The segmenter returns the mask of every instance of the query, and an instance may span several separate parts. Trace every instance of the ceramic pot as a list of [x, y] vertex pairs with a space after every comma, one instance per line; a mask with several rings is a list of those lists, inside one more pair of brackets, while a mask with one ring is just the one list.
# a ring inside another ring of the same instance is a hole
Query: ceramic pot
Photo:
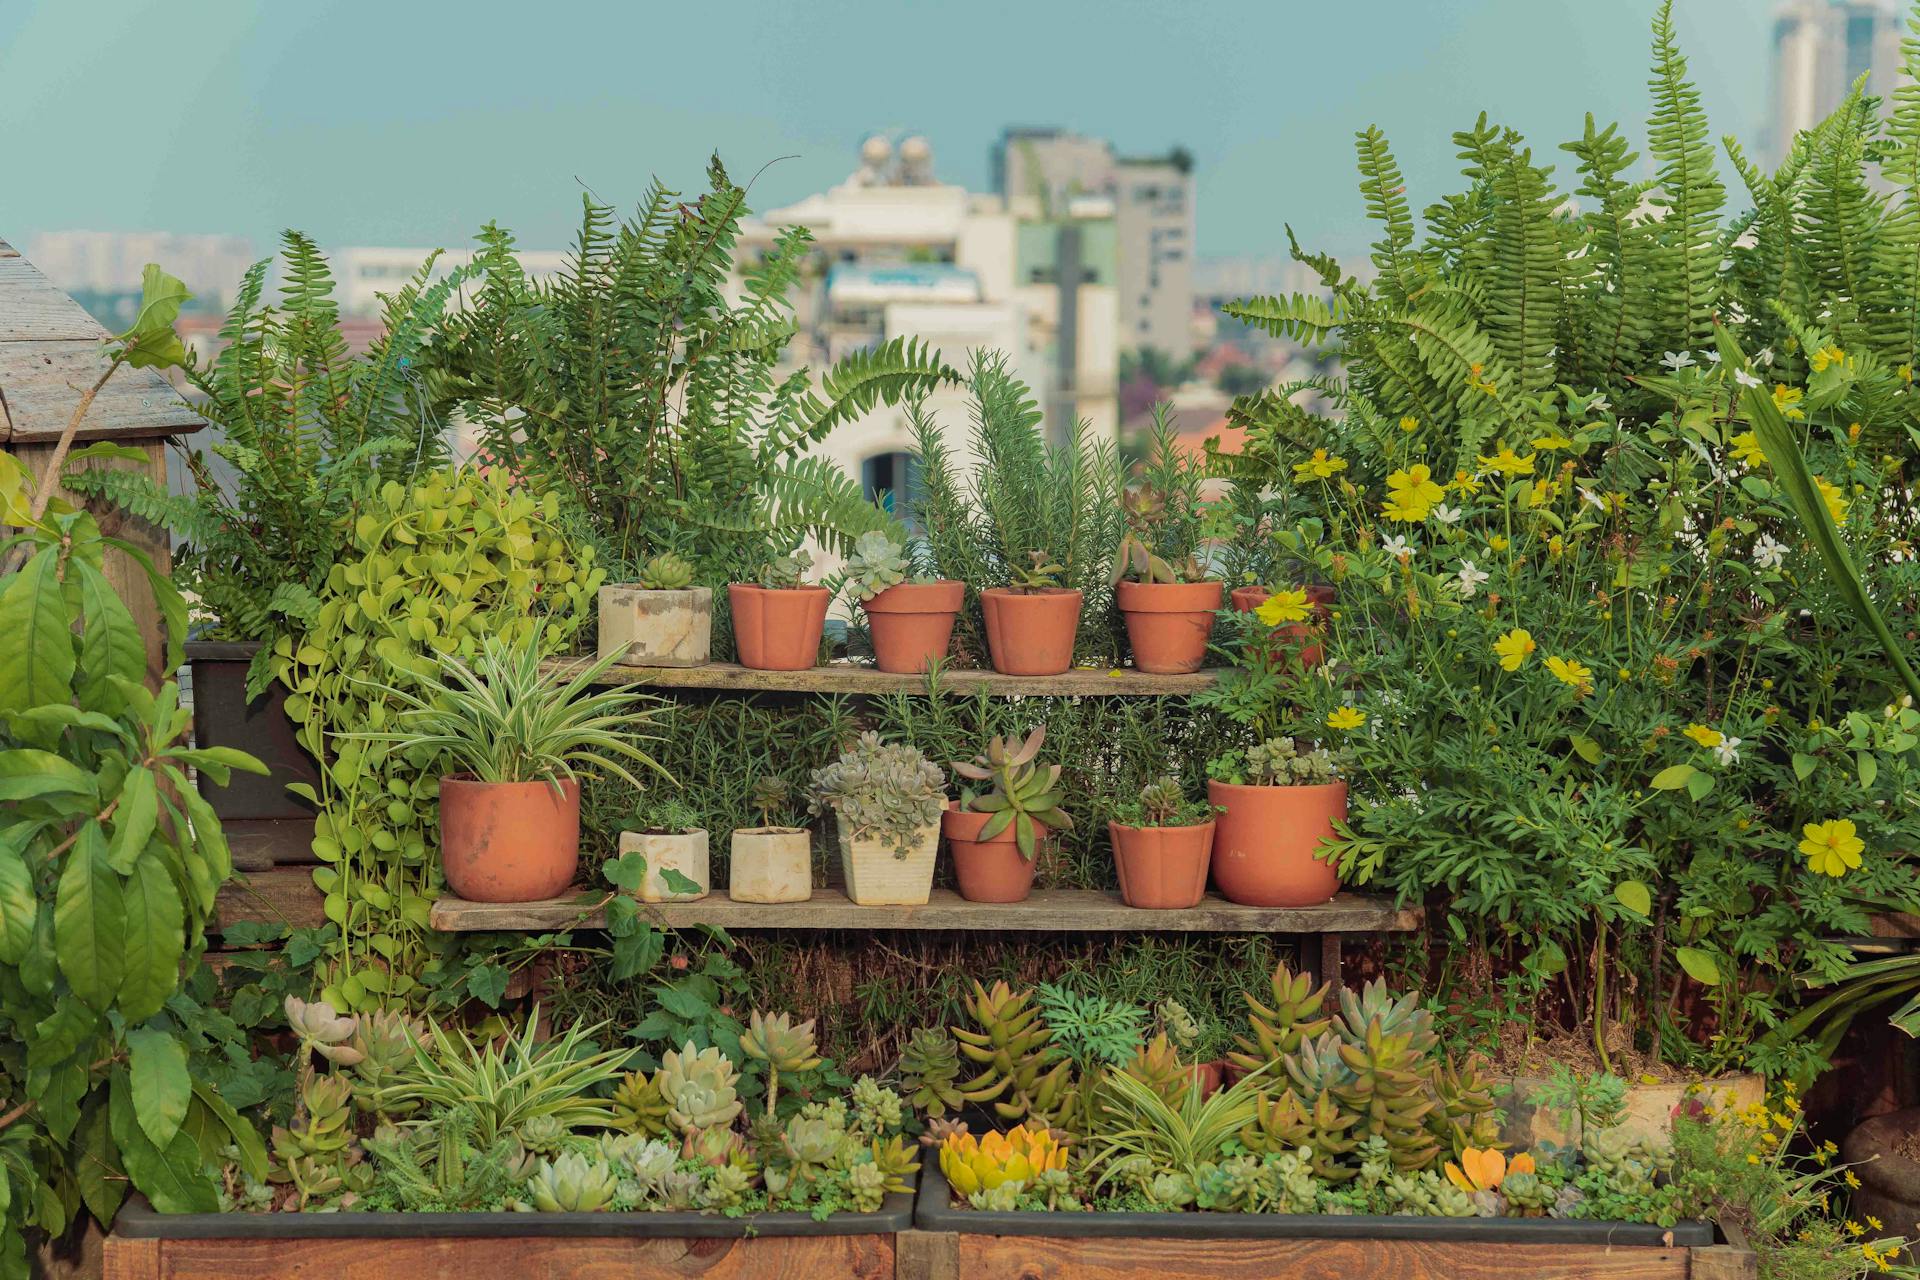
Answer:
[[1023, 901], [1030, 895], [1035, 872], [1035, 860], [1021, 855], [1011, 825], [989, 840], [979, 840], [980, 831], [994, 815], [951, 808], [942, 817], [942, 830], [949, 842], [959, 894], [968, 901], [999, 903]]
[[[1273, 653], [1286, 655], [1297, 651], [1303, 670], [1318, 667], [1323, 662], [1323, 648], [1317, 641], [1309, 643], [1311, 633], [1308, 623], [1288, 623], [1275, 629]], [[1328, 620], [1331, 606], [1337, 595], [1334, 587], [1321, 585], [1303, 587], [1313, 608], [1313, 624], [1323, 627]], [[1240, 612], [1252, 612], [1272, 594], [1266, 587], [1257, 585], [1236, 588], [1229, 594], [1233, 608]]]
[[1216, 614], [1222, 605], [1223, 585], [1216, 581], [1192, 583], [1141, 583], [1125, 580], [1116, 585], [1116, 602], [1124, 617], [1135, 669], [1151, 673], [1178, 674], [1196, 671], [1203, 665]]
[[1238, 904], [1272, 907], [1301, 907], [1326, 903], [1339, 891], [1336, 869], [1313, 856], [1321, 841], [1333, 835], [1333, 821], [1346, 817], [1347, 789], [1345, 781], [1299, 786], [1248, 786], [1209, 781], [1209, 800], [1217, 809], [1211, 866], [1214, 883], [1224, 897]]
[[1037, 676], [1062, 674], [1071, 667], [1076, 633], [1083, 600], [1079, 590], [1057, 589], [1028, 593], [992, 587], [981, 594], [982, 608], [993, 669], [1006, 675]]
[[940, 837], [940, 824], [930, 823], [922, 829], [904, 855], [875, 838], [853, 835], [843, 817], [836, 819], [844, 887], [849, 898], [858, 905], [924, 905], [929, 900], [936, 854]]
[[1870, 1215], [1882, 1222], [1887, 1233], [1913, 1237], [1920, 1232], [1920, 1162], [1900, 1152], [1911, 1149], [1911, 1136], [1920, 1125], [1920, 1109], [1907, 1109], [1871, 1118], [1856, 1126], [1843, 1141], [1840, 1159], [1853, 1168], [1862, 1185], [1851, 1193], [1847, 1204], [1852, 1218], [1860, 1222]]
[[727, 897], [738, 902], [772, 903], [808, 901], [812, 894], [810, 833], [804, 828], [773, 827], [735, 830], [731, 837]]
[[753, 584], [734, 583], [728, 587], [738, 659], [743, 667], [761, 670], [804, 670], [814, 667], [818, 659], [831, 592], [821, 586], [769, 589]]
[[[710, 890], [710, 857], [708, 832], [703, 829], [674, 832], [622, 832], [618, 844], [620, 853], [639, 852], [645, 859], [646, 873], [636, 895], [642, 902], [655, 903], [689, 901], [704, 898]], [[677, 890], [669, 886], [663, 875], [669, 869], [698, 886], [696, 890]]]
[[918, 674], [926, 671], [932, 663], [946, 656], [956, 618], [964, 599], [964, 583], [944, 579], [933, 583], [901, 582], [864, 602], [877, 668], [888, 673]]
[[711, 658], [712, 592], [707, 586], [668, 590], [652, 590], [629, 584], [601, 586], [598, 595], [598, 655], [603, 658], [618, 652], [616, 661], [632, 665], [654, 667], [687, 667], [705, 665]]
[[1109, 830], [1122, 897], [1128, 906], [1147, 909], [1182, 909], [1197, 906], [1204, 896], [1210, 865], [1215, 823], [1163, 828], [1132, 827], [1109, 821]]
[[481, 782], [466, 774], [441, 779], [439, 797], [442, 866], [448, 886], [461, 898], [481, 902], [531, 902], [557, 897], [569, 886], [578, 867], [580, 791], [577, 781], [494, 783]]
[[1209, 1097], [1221, 1088], [1224, 1080], [1224, 1062], [1220, 1060], [1194, 1064], [1190, 1069], [1191, 1083], [1203, 1099]]

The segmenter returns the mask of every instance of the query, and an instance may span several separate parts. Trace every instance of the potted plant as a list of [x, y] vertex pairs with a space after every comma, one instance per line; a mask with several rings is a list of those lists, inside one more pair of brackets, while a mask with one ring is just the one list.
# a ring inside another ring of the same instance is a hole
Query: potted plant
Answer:
[[811, 895], [811, 839], [807, 828], [782, 825], [776, 820], [785, 816], [792, 799], [791, 787], [784, 778], [768, 775], [754, 781], [749, 801], [759, 813], [761, 826], [732, 831], [727, 894], [731, 900], [762, 903], [807, 901]]
[[845, 890], [851, 900], [860, 905], [922, 905], [929, 900], [947, 781], [940, 769], [910, 745], [884, 743], [876, 732], [867, 731], [833, 763], [813, 771], [808, 808], [814, 815], [835, 814]]
[[452, 654], [436, 655], [437, 679], [424, 679], [418, 689], [382, 686], [401, 707], [395, 729], [340, 735], [395, 744], [425, 769], [440, 767], [439, 818], [443, 872], [448, 886], [461, 898], [489, 902], [539, 901], [559, 895], [571, 881], [578, 865], [581, 772], [599, 772], [641, 786], [624, 761], [667, 775], [639, 743], [653, 736], [643, 732], [662, 711], [631, 686], [592, 690], [612, 661], [603, 657], [563, 677], [541, 670], [540, 628], [528, 644], [512, 647], [491, 636], [470, 665]]
[[1134, 908], [1177, 909], [1195, 907], [1205, 895], [1215, 827], [1215, 813], [1210, 803], [1187, 799], [1177, 778], [1162, 777], [1143, 787], [1138, 797], [1118, 804], [1108, 825], [1123, 900]]
[[689, 667], [707, 664], [711, 656], [712, 590], [707, 587], [693, 585], [693, 565], [671, 550], [650, 558], [637, 584], [614, 584], [601, 587], [598, 596], [598, 653], [603, 657], [613, 654], [615, 662], [647, 667]]
[[1337, 774], [1337, 760], [1322, 746], [1301, 750], [1292, 737], [1277, 737], [1242, 751], [1229, 751], [1208, 762], [1208, 800], [1217, 810], [1210, 866], [1214, 882], [1224, 897], [1240, 904], [1275, 907], [1309, 906], [1327, 902], [1338, 892], [1339, 880], [1334, 865], [1316, 856], [1321, 841], [1334, 835], [1334, 824], [1347, 816], [1347, 785]]
[[887, 672], [918, 675], [946, 656], [957, 616], [963, 604], [964, 583], [914, 575], [902, 544], [886, 532], [871, 531], [858, 537], [845, 567], [845, 581], [865, 611], [877, 668]]
[[637, 853], [644, 857], [645, 871], [634, 894], [642, 901], [652, 903], [696, 900], [705, 897], [710, 888], [708, 832], [700, 825], [699, 815], [683, 801], [670, 798], [650, 804], [645, 810], [639, 831], [622, 831], [618, 844], [620, 854]]
[[1250, 584], [1235, 588], [1228, 594], [1232, 607], [1237, 613], [1253, 615], [1271, 629], [1266, 647], [1273, 661], [1282, 668], [1289, 666], [1296, 655], [1301, 670], [1318, 667], [1323, 659], [1323, 649], [1317, 638], [1329, 619], [1336, 592], [1332, 586], [1308, 585], [1277, 592], [1262, 584]]
[[1066, 567], [1054, 561], [1045, 549], [1026, 552], [1027, 563], [1009, 566], [1009, 586], [989, 588], [981, 593], [984, 622], [993, 668], [1003, 674], [1025, 676], [1057, 675], [1071, 668], [1083, 597], [1082, 591], [1061, 586]]
[[1050, 830], [1071, 830], [1072, 818], [1059, 808], [1061, 766], [1035, 764], [1046, 734], [1042, 725], [1021, 742], [992, 737], [984, 753], [967, 762], [954, 762], [955, 774], [975, 782], [992, 783], [986, 792], [963, 786], [961, 800], [942, 815], [942, 830], [948, 839], [961, 897], [978, 902], [1014, 902], [1024, 900], [1031, 891], [1038, 849]]
[[823, 586], [805, 584], [803, 578], [812, 565], [812, 556], [802, 549], [766, 561], [755, 583], [730, 583], [729, 592], [736, 646], [741, 666], [761, 670], [803, 670], [813, 667], [818, 659], [831, 592]]
[[1115, 559], [1113, 575], [1117, 606], [1124, 617], [1135, 668], [1152, 673], [1185, 673], [1198, 670], [1204, 661], [1216, 613], [1221, 607], [1222, 583], [1209, 580], [1195, 553], [1201, 535], [1203, 462], [1181, 450], [1164, 405], [1156, 410], [1142, 482], [1128, 489], [1121, 498], [1126, 527]]

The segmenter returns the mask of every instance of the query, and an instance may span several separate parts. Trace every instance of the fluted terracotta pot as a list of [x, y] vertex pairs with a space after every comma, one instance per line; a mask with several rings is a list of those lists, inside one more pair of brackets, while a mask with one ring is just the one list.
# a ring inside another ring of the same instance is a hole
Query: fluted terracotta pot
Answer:
[[1134, 666], [1141, 671], [1170, 674], [1188, 673], [1199, 669], [1204, 662], [1216, 612], [1221, 608], [1223, 585], [1215, 580], [1195, 583], [1143, 583], [1123, 581], [1116, 585], [1116, 602], [1125, 619]]
[[462, 899], [484, 902], [528, 902], [558, 897], [570, 884], [579, 864], [580, 790], [576, 781], [495, 783], [481, 782], [465, 774], [441, 779], [439, 797], [442, 865], [447, 884]]
[[[1323, 649], [1319, 643], [1305, 643], [1309, 637], [1309, 625], [1305, 623], [1288, 623], [1275, 629], [1273, 652], [1283, 655], [1297, 651], [1304, 670], [1318, 667], [1323, 662]], [[1313, 625], [1324, 626], [1328, 620], [1331, 606], [1337, 595], [1336, 589], [1330, 586], [1312, 585], [1303, 588], [1313, 609]], [[1257, 609], [1272, 594], [1264, 585], [1236, 587], [1229, 597], [1235, 611], [1250, 613]]]
[[883, 671], [902, 674], [919, 674], [947, 654], [955, 621], [964, 599], [964, 583], [943, 579], [932, 583], [901, 582], [864, 602], [877, 667]]
[[1011, 825], [989, 840], [979, 840], [979, 833], [993, 814], [950, 808], [942, 816], [942, 831], [948, 840], [960, 895], [968, 901], [1005, 903], [1022, 901], [1030, 895], [1037, 861], [1021, 854]]
[[1224, 897], [1238, 904], [1272, 907], [1300, 907], [1327, 903], [1339, 890], [1335, 867], [1314, 857], [1322, 840], [1334, 834], [1333, 823], [1347, 814], [1347, 789], [1345, 781], [1299, 786], [1249, 786], [1209, 781], [1209, 799], [1219, 813], [1215, 826], [1211, 867], [1214, 883]]
[[1055, 675], [1067, 671], [1072, 665], [1074, 643], [1083, 600], [1080, 590], [1058, 589], [1027, 593], [992, 587], [982, 593], [982, 606], [993, 669], [1003, 674], [1026, 676]]
[[737, 583], [728, 585], [736, 647], [741, 666], [762, 670], [806, 670], [816, 665], [823, 635], [825, 618], [832, 596], [826, 588], [818, 586], [770, 589], [754, 584]]
[[1110, 820], [1109, 829], [1122, 898], [1131, 907], [1150, 909], [1182, 909], [1196, 906], [1204, 897], [1210, 865], [1215, 823], [1159, 828], [1130, 827]]

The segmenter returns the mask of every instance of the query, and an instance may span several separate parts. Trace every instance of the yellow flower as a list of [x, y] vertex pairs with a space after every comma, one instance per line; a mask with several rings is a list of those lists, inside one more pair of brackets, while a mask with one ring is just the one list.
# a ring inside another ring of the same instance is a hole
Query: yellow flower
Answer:
[[1803, 829], [1804, 838], [1798, 844], [1800, 851], [1807, 856], [1810, 869], [1816, 873], [1838, 878], [1861, 865], [1864, 842], [1857, 836], [1855, 823], [1847, 819], [1837, 819], [1825, 822], [1806, 824]]
[[1545, 435], [1532, 439], [1529, 444], [1536, 450], [1547, 451], [1572, 448], [1573, 442], [1557, 433], [1550, 432]]
[[1538, 479], [1522, 496], [1522, 507], [1528, 509], [1545, 505], [1550, 501], [1552, 494], [1552, 486], [1546, 479]]
[[1305, 622], [1312, 612], [1305, 590], [1297, 589], [1277, 592], [1271, 595], [1254, 610], [1255, 616], [1270, 627], [1276, 627], [1284, 624]]
[[1557, 679], [1583, 693], [1590, 692], [1593, 686], [1591, 670], [1580, 662], [1550, 655], [1546, 660], [1546, 666]]
[[1391, 472], [1387, 478], [1389, 493], [1410, 495], [1410, 499], [1430, 506], [1439, 502], [1445, 497], [1445, 490], [1437, 483], [1432, 480], [1430, 468], [1425, 464], [1417, 464], [1409, 468]]
[[1776, 384], [1773, 394], [1776, 405], [1787, 419], [1794, 420], [1804, 419], [1804, 412], [1797, 407], [1804, 395], [1799, 389], [1787, 387], [1783, 384]]
[[1844, 524], [1847, 518], [1848, 502], [1839, 489], [1820, 476], [1815, 476], [1814, 480], [1824, 500], [1830, 515], [1836, 525]]
[[1310, 459], [1293, 465], [1294, 478], [1301, 480], [1316, 479], [1328, 479], [1338, 473], [1347, 469], [1347, 461], [1337, 456], [1331, 455], [1325, 448], [1317, 448]]
[[1510, 544], [1509, 539], [1503, 535], [1495, 535], [1489, 539], [1489, 549], [1497, 553], [1506, 551]]
[[1503, 475], [1516, 476], [1533, 475], [1535, 455], [1519, 456], [1510, 447], [1503, 445], [1498, 454], [1490, 458], [1483, 455], [1476, 458], [1482, 472], [1498, 472]]
[[1823, 372], [1833, 364], [1844, 364], [1846, 357], [1842, 349], [1835, 345], [1829, 345], [1810, 354], [1808, 363], [1814, 372]]
[[1733, 457], [1743, 465], [1752, 468], [1766, 464], [1765, 454], [1758, 444], [1756, 433], [1749, 431], [1735, 434], [1730, 442]]
[[1547, 546], [1550, 557], [1557, 559], [1564, 555], [1566, 548], [1565, 539], [1557, 534], [1549, 538]]
[[1356, 729], [1363, 725], [1366, 719], [1365, 713], [1355, 708], [1343, 706], [1330, 713], [1325, 720], [1329, 728], [1341, 730]]
[[1509, 672], [1518, 670], [1529, 656], [1536, 650], [1537, 646], [1529, 631], [1522, 629], [1514, 629], [1500, 636], [1494, 643], [1494, 651], [1500, 658], [1501, 667]]
[[1683, 731], [1684, 735], [1702, 747], [1710, 749], [1719, 746], [1724, 740], [1724, 735], [1719, 731], [1696, 723], [1691, 725]]
[[1399, 421], [1399, 427], [1402, 432], [1410, 434], [1417, 430], [1418, 426], [1418, 420], [1411, 416], [1404, 416]]
[[1860, 1185], [1860, 1181], [1857, 1176], [1852, 1170], [1847, 1170], [1844, 1176], [1846, 1184], [1850, 1189], [1857, 1189]]
[[1482, 488], [1480, 481], [1466, 470], [1457, 470], [1452, 486], [1457, 492], [1466, 495], [1477, 494]]
[[1381, 508], [1381, 515], [1385, 519], [1409, 523], [1418, 523], [1426, 520], [1432, 510], [1432, 504], [1420, 500], [1409, 490], [1392, 492]]

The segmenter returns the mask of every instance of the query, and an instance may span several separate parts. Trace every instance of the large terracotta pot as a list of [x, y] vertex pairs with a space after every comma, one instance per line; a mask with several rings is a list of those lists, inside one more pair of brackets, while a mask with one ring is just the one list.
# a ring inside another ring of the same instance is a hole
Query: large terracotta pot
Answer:
[[487, 783], [458, 774], [441, 779], [439, 797], [442, 866], [449, 887], [462, 899], [484, 902], [528, 902], [558, 897], [570, 884], [579, 866], [580, 790], [576, 781], [544, 782]]
[[1346, 816], [1348, 791], [1344, 781], [1304, 786], [1248, 786], [1209, 781], [1209, 799], [1219, 812], [1215, 825], [1211, 869], [1215, 885], [1224, 897], [1239, 904], [1272, 907], [1301, 907], [1326, 903], [1339, 891], [1336, 869], [1313, 856], [1321, 841], [1333, 835], [1333, 822]]
[[1208, 876], [1215, 826], [1213, 822], [1190, 826], [1158, 828], [1129, 827], [1112, 821], [1108, 822], [1122, 898], [1131, 907], [1151, 909], [1182, 909], [1196, 906], [1204, 896]]
[[1116, 601], [1124, 616], [1135, 668], [1152, 673], [1189, 673], [1203, 666], [1216, 611], [1221, 607], [1223, 587], [1217, 580], [1194, 583], [1141, 583], [1126, 580], [1116, 584]]
[[948, 839], [960, 895], [971, 902], [1019, 902], [1029, 897], [1035, 873], [1035, 861], [1021, 855], [1011, 826], [989, 840], [981, 841], [978, 834], [993, 815], [951, 808], [942, 817], [942, 832]]
[[1072, 666], [1074, 642], [1082, 603], [1082, 592], [1071, 589], [1055, 589], [1032, 593], [1016, 592], [1006, 588], [990, 588], [982, 593], [982, 606], [993, 668], [1002, 674], [1026, 676], [1058, 675]]
[[964, 583], [943, 579], [932, 583], [901, 582], [864, 602], [876, 663], [880, 670], [900, 674], [924, 673], [934, 661], [946, 657], [956, 617], [963, 604]]
[[[1309, 669], [1319, 666], [1323, 660], [1322, 646], [1318, 643], [1305, 643], [1310, 637], [1309, 624], [1290, 623], [1275, 629], [1273, 652], [1284, 655], [1297, 650], [1302, 667]], [[1313, 609], [1313, 625], [1324, 626], [1329, 617], [1330, 608], [1337, 595], [1335, 587], [1320, 585], [1311, 585], [1303, 588]], [[1237, 587], [1230, 594], [1231, 605], [1238, 612], [1251, 613], [1272, 594], [1264, 585]]]
[[762, 670], [805, 670], [817, 663], [831, 593], [822, 586], [770, 589], [753, 584], [729, 584], [736, 647], [741, 666]]

